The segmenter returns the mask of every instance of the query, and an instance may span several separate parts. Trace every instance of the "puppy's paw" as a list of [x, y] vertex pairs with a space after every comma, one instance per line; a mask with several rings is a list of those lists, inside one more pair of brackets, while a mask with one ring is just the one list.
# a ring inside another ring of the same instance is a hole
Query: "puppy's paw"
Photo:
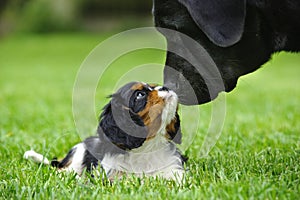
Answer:
[[38, 163], [42, 163], [48, 165], [50, 164], [49, 160], [45, 157], [42, 155], [38, 153], [33, 150], [30, 150], [25, 152], [23, 157], [26, 159], [31, 160]]

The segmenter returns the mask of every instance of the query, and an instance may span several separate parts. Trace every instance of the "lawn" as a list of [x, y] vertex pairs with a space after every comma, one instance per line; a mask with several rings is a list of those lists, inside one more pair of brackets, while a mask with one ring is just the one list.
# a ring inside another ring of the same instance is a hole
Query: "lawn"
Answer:
[[[188, 140], [190, 135], [195, 135], [193, 142], [185, 152], [190, 158], [187, 164], [187, 180], [182, 186], [163, 180], [148, 178], [142, 181], [134, 177], [121, 180], [111, 185], [103, 184], [101, 180], [78, 179], [72, 174], [56, 174], [54, 170], [46, 166], [41, 166], [23, 159], [23, 153], [31, 148], [51, 158], [55, 156], [62, 157], [73, 145], [81, 140], [81, 133], [77, 133], [72, 111], [72, 94], [77, 72], [81, 64], [90, 51], [111, 34], [70, 34], [36, 35], [20, 35], [0, 39], [0, 131], [1, 145], [0, 199], [90, 199], [94, 198], [123, 199], [299, 199], [300, 190], [300, 54], [280, 53], [261, 69], [240, 79], [237, 88], [226, 96], [226, 120], [219, 140], [207, 157], [199, 157], [199, 151], [210, 122], [212, 103], [190, 109], [200, 108], [201, 117], [198, 129], [193, 133], [189, 133], [187, 127], [195, 126], [192, 120], [183, 119], [183, 141]], [[105, 97], [112, 92], [116, 83], [124, 73], [129, 71], [131, 67], [147, 63], [163, 63], [164, 57], [163, 51], [147, 50], [130, 53], [114, 63], [113, 70], [108, 69], [97, 92], [95, 105], [98, 115], [107, 101]], [[149, 72], [147, 82], [151, 77], [158, 76], [153, 81], [161, 80], [161, 76]], [[132, 79], [141, 80], [144, 76], [135, 72]], [[195, 118], [192, 111], [186, 118]]]

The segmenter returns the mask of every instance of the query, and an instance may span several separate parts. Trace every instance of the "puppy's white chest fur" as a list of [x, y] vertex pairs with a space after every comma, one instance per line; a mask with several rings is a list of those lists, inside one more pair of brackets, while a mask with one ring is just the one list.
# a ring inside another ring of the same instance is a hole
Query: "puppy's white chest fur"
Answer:
[[166, 138], [161, 135], [156, 137], [155, 138], [145, 142], [142, 146], [131, 151], [125, 154], [115, 154], [117, 155], [106, 154], [101, 162], [101, 165], [105, 171], [108, 177], [112, 178], [120, 173], [131, 173], [140, 176], [146, 175], [147, 176], [160, 176], [169, 179], [174, 179], [178, 178], [180, 180], [184, 171], [182, 166], [181, 155], [177, 151], [175, 144], [167, 141]]
[[164, 134], [165, 134], [165, 130], [164, 130], [167, 124], [169, 124], [175, 116], [175, 114], [177, 110], [178, 97], [177, 96], [173, 91], [167, 91], [169, 92], [163, 91], [159, 91], [157, 95], [161, 97], [165, 100], [165, 104], [164, 109], [163, 108], [161, 119], [162, 117], [162, 122], [161, 127], [158, 132]]

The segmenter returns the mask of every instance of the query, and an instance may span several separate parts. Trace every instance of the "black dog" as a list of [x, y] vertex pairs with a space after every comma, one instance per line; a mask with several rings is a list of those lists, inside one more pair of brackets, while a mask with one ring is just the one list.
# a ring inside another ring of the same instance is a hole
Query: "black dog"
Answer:
[[85, 168], [88, 171], [99, 172], [95, 169], [103, 169], [109, 179], [111, 180], [127, 174], [134, 174], [140, 176], [155, 176], [181, 181], [183, 177], [184, 171], [183, 164], [186, 159], [181, 154], [174, 143], [181, 143], [180, 119], [177, 113], [178, 101], [177, 95], [172, 91], [164, 87], [137, 82], [131, 82], [120, 88], [116, 93], [111, 96], [111, 101], [104, 108], [100, 118], [100, 122], [98, 128], [98, 136], [88, 138], [71, 149], [65, 158], [60, 161], [54, 160], [51, 163], [41, 155], [36, 153], [32, 150], [25, 153], [24, 157], [56, 167], [61, 171], [74, 171], [80, 176]]
[[[159, 28], [166, 28], [178, 31], [187, 35], [197, 41], [208, 53], [215, 63], [221, 76], [217, 78], [215, 73], [199, 73], [199, 69], [194, 66], [183, 57], [175, 53], [168, 51], [164, 73], [164, 79], [165, 85], [173, 90], [178, 94], [182, 94], [179, 98], [179, 102], [190, 105], [195, 104], [201, 104], [209, 101], [215, 98], [221, 90], [229, 92], [235, 88], [238, 78], [243, 75], [252, 72], [260, 67], [264, 63], [269, 60], [272, 53], [284, 50], [285, 51], [298, 52], [300, 48], [300, 0], [189, 0], [154, 0], [154, 7], [153, 12], [155, 20], [155, 24], [162, 33], [166, 36], [168, 44], [168, 50], [177, 49], [187, 52], [185, 57], [190, 57], [202, 63], [204, 70], [209, 71], [212, 65], [206, 62], [200, 57], [200, 53], [197, 47], [179, 34], [169, 32]], [[192, 98], [191, 93], [196, 93], [196, 98]], [[192, 90], [189, 90], [188, 84], [192, 85]]]

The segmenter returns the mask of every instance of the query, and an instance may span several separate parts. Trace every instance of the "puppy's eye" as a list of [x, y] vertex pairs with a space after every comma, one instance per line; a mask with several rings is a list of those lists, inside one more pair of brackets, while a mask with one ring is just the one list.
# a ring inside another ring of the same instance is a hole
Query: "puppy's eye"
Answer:
[[136, 94], [136, 100], [138, 100], [143, 99], [146, 95], [147, 94], [143, 91], [138, 91]]

